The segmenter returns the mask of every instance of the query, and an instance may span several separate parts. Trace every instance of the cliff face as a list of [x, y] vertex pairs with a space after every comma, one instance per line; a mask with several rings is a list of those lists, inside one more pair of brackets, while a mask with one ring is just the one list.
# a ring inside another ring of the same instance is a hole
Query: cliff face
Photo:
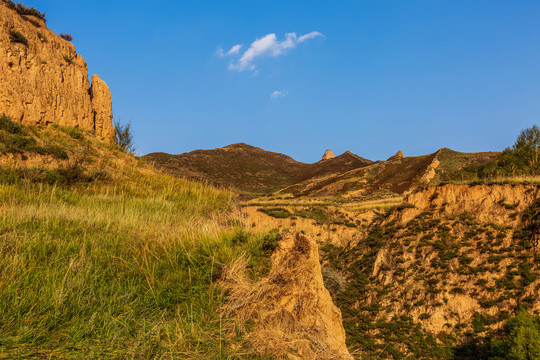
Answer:
[[4, 2], [0, 2], [0, 112], [25, 125], [41, 125], [54, 124], [77, 127], [87, 130], [94, 130], [98, 136], [110, 141], [114, 138], [114, 128], [112, 124], [112, 105], [109, 87], [95, 74], [92, 79], [92, 88], [89, 82], [87, 65], [83, 58], [77, 54], [74, 45], [49, 30], [41, 19], [28, 15], [22, 15], [7, 7]]
[[482, 336], [501, 328], [514, 309], [525, 306], [530, 312], [540, 311], [540, 265], [538, 261], [540, 257], [540, 187], [533, 185], [445, 185], [410, 194], [403, 206], [388, 212], [367, 226], [367, 235], [360, 239], [355, 247], [347, 248], [332, 247], [324, 256], [327, 263], [341, 271], [347, 277], [348, 283], [343, 291], [335, 296], [335, 303], [341, 309], [350, 345], [365, 349], [376, 349], [375, 354], [385, 348], [397, 359], [413, 354], [418, 358], [447, 358], [451, 347], [468, 343], [474, 334]]

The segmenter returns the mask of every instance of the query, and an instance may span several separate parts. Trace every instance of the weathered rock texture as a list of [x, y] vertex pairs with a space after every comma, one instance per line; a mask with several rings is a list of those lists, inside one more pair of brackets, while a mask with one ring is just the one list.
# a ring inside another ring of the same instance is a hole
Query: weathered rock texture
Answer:
[[94, 128], [97, 134], [101, 134], [102, 138], [111, 139], [115, 136], [113, 125], [112, 127], [112, 102], [109, 88], [105, 82], [100, 79], [98, 75], [93, 75], [92, 78], [91, 97], [93, 108]]
[[387, 161], [392, 161], [399, 160], [404, 158], [404, 154], [400, 149], [396, 154], [387, 159]]
[[325, 160], [335, 158], [335, 156], [332, 151], [327, 149], [324, 154], [322, 158], [322, 160]]
[[228, 316], [233, 315], [239, 326], [243, 327], [247, 322], [252, 322], [255, 326], [246, 336], [261, 353], [272, 354], [280, 358], [299, 359], [352, 360], [345, 343], [345, 333], [340, 310], [335, 306], [329, 293], [324, 285], [319, 258], [318, 246], [314, 240], [297, 233], [285, 236], [272, 256], [270, 274], [255, 284], [245, 277], [246, 264], [235, 264], [225, 274], [225, 286], [229, 291], [228, 303], [225, 310]]
[[[46, 27], [44, 21], [31, 16], [22, 16], [7, 7], [0, 1], [0, 112], [26, 125], [41, 125], [54, 124], [77, 127], [87, 130], [94, 130], [98, 136], [110, 141], [114, 136], [114, 129], [112, 123], [112, 107], [110, 91], [106, 84], [95, 75], [92, 80], [93, 86], [89, 84], [87, 65], [83, 58], [77, 54], [74, 45], [58, 36]], [[16, 42], [13, 37], [14, 31], [22, 34], [29, 44]]]

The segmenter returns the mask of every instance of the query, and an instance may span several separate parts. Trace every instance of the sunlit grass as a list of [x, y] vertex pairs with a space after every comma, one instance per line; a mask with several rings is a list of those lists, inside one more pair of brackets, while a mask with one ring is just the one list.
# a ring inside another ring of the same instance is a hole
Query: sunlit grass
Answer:
[[394, 197], [390, 198], [378, 199], [360, 202], [347, 204], [343, 205], [343, 208], [350, 211], [356, 211], [378, 209], [385, 209], [401, 205], [404, 202], [403, 197]]
[[[224, 295], [218, 283], [221, 268], [240, 256], [251, 258], [253, 271], [257, 271], [264, 261], [261, 249], [262, 237], [246, 233], [236, 213], [232, 194], [209, 186], [172, 178], [157, 172], [143, 163], [85, 135], [85, 140], [68, 139], [66, 147], [75, 152], [83, 141], [92, 143], [92, 153], [100, 154], [84, 163], [86, 173], [97, 169], [112, 175], [103, 181], [86, 181], [69, 186], [39, 182], [19, 176], [27, 171], [21, 163], [13, 162], [3, 165], [0, 180], [0, 358], [106, 359], [110, 358], [217, 359], [235, 358], [222, 333], [226, 320], [219, 317]], [[39, 136], [55, 136], [66, 139], [58, 130], [47, 129], [39, 132]]]
[[362, 200], [343, 198], [338, 198], [334, 199], [324, 198], [292, 199], [290, 200], [283, 199], [269, 200], [262, 200], [258, 199], [241, 203], [242, 206], [276, 207], [338, 207], [341, 209], [349, 211], [362, 211], [374, 209], [384, 209], [396, 206], [398, 206], [403, 203], [403, 196], [393, 196], [391, 197], [385, 197], [366, 200]]
[[466, 185], [496, 185], [513, 184], [536, 185], [540, 185], [540, 176], [513, 176], [509, 177], [496, 177], [480, 179], [458, 180], [445, 181], [437, 184], [438, 186], [447, 184]]

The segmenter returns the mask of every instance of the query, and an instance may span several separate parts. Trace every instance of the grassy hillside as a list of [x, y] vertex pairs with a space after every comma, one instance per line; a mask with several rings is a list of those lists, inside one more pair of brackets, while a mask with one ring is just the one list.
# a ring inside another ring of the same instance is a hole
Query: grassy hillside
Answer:
[[21, 127], [4, 118], [0, 127], [0, 358], [97, 358], [167, 358], [198, 359], [235, 358], [223, 331], [227, 320], [220, 317], [220, 308], [225, 297], [217, 283], [222, 267], [240, 256], [250, 256], [252, 272], [256, 273], [264, 263], [261, 238], [245, 233], [234, 213], [233, 198], [229, 192], [163, 175], [112, 145], [101, 142], [92, 135], [74, 129]]
[[372, 162], [348, 152], [334, 158], [311, 164], [301, 163], [285, 155], [268, 151], [245, 144], [234, 144], [222, 148], [209, 150], [198, 150], [188, 153], [177, 155], [173, 155], [162, 153], [153, 153], [143, 156], [158, 167], [175, 176], [202, 181], [206, 181], [218, 186], [229, 188], [246, 195], [258, 195], [267, 194], [287, 186], [315, 177], [331, 174], [341, 173], [371, 164]]

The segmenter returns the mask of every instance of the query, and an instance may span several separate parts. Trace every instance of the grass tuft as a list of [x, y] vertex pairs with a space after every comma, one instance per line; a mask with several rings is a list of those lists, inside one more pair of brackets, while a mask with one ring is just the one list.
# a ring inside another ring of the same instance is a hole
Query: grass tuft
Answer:
[[21, 33], [15, 30], [12, 29], [8, 31], [10, 36], [11, 42], [16, 43], [20, 43], [26, 46], [28, 46], [28, 41], [26, 37]]

